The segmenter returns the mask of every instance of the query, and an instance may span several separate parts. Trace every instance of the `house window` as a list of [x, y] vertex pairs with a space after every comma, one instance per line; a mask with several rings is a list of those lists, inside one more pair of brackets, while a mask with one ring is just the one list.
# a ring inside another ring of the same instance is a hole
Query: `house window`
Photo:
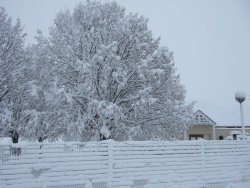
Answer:
[[205, 123], [209, 123], [209, 122], [204, 116], [200, 115], [196, 115], [195, 120], [195, 121], [197, 124], [202, 123], [202, 124]]
[[189, 140], [196, 140], [203, 139], [203, 135], [199, 134], [192, 134], [194, 135], [189, 135]]

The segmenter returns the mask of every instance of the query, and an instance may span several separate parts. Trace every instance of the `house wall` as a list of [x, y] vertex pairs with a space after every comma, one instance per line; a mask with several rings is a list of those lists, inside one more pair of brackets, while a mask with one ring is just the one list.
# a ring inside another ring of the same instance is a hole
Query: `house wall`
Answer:
[[188, 136], [187, 134], [187, 139], [191, 138], [190, 137], [190, 135], [203, 135], [203, 138], [209, 140], [213, 139], [213, 133], [212, 126], [208, 125], [197, 125], [193, 126], [190, 130], [187, 131]]
[[[187, 139], [190, 140], [190, 135], [197, 135], [198, 138], [200, 134], [201, 135], [203, 136], [203, 139], [209, 140], [213, 140], [213, 126], [209, 125], [195, 125], [187, 131]], [[240, 128], [235, 128], [231, 127], [231, 128], [221, 126], [220, 128], [219, 126], [215, 128], [215, 139], [218, 140], [219, 140], [220, 135], [221, 137], [222, 135], [224, 140], [227, 136], [230, 136], [230, 132], [233, 131], [237, 131], [242, 132], [242, 129]], [[246, 133], [250, 134], [250, 127], [248, 126], [246, 126]], [[184, 138], [180, 139], [183, 140], [184, 140]]]
[[[224, 127], [226, 128], [216, 128], [216, 140], [219, 140], [219, 137], [222, 136], [223, 136], [224, 140], [227, 136], [230, 136], [230, 132], [233, 131], [237, 131], [242, 132], [242, 129], [240, 128], [228, 128]], [[250, 129], [248, 128], [246, 128], [246, 132], [250, 134]]]

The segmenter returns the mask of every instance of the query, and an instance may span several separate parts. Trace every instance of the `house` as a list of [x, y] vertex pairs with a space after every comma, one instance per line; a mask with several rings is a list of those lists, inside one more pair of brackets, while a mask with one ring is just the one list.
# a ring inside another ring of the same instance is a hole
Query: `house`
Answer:
[[[200, 139], [211, 140], [223, 140], [227, 138], [233, 130], [235, 132], [240, 132], [242, 131], [242, 127], [238, 125], [217, 125], [215, 121], [214, 121], [203, 112], [199, 110], [194, 113], [195, 120], [194, 121], [194, 126], [192, 127], [184, 133], [184, 140], [196, 140]], [[245, 126], [246, 133], [250, 133], [250, 126]]]
[[[215, 129], [216, 131], [216, 140], [223, 140], [227, 138], [227, 137], [231, 135], [234, 138], [232, 139], [237, 139], [237, 137], [236, 136], [240, 134], [241, 136], [242, 130], [242, 126], [232, 125], [216, 125]], [[250, 135], [249, 134], [250, 132], [250, 127], [248, 124], [246, 127], [245, 125], [245, 130], [246, 134]], [[248, 138], [249, 140], [249, 135]]]
[[214, 139], [215, 134], [214, 131], [216, 130], [214, 130], [216, 123], [204, 113], [200, 110], [198, 110], [194, 115], [195, 119], [194, 122], [194, 126], [190, 128], [190, 129], [186, 131], [185, 140], [194, 140], [203, 139], [210, 140]]

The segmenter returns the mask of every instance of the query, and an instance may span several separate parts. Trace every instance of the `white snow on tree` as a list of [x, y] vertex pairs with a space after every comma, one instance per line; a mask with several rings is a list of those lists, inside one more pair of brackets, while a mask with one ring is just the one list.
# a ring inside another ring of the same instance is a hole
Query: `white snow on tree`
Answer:
[[123, 140], [178, 139], [188, 127], [192, 125], [193, 117], [193, 104], [185, 105], [185, 90], [175, 70], [172, 52], [166, 48], [158, 46], [160, 39], [154, 39], [147, 25], [148, 20], [142, 16], [130, 13], [126, 14], [124, 9], [114, 2], [103, 3], [87, 1], [86, 3], [79, 3], [72, 13], [68, 10], [59, 12], [54, 20], [54, 24], [49, 29], [50, 37], [44, 37], [41, 31], [38, 31], [37, 44], [23, 48], [24, 36], [19, 19], [13, 27], [3, 7], [0, 12], [0, 104], [0, 137], [10, 133], [14, 138], [16, 133], [30, 140], [37, 140], [42, 141], [46, 139], [53, 141], [62, 136], [67, 141], [95, 141], [108, 139]]
[[88, 1], [84, 4], [80, 3], [72, 13], [68, 10], [62, 11], [58, 13], [50, 30], [50, 35], [47, 39], [41, 35], [37, 36], [44, 42], [37, 43], [46, 49], [48, 58], [52, 65], [51, 70], [57, 79], [56, 90], [63, 90], [66, 101], [63, 108], [67, 108], [68, 116], [64, 123], [68, 130], [63, 134], [67, 140], [79, 140], [83, 141], [100, 140], [110, 138], [118, 140], [148, 140], [153, 138], [168, 139], [180, 137], [184, 129], [191, 125], [193, 114], [192, 110], [193, 104], [185, 105], [185, 90], [175, 72], [172, 52], [163, 47], [159, 47], [159, 39], [154, 39], [151, 32], [147, 26], [147, 19], [137, 14], [125, 14], [125, 9], [113, 2], [104, 3]]
[[12, 20], [7, 14], [4, 8], [0, 7], [0, 136], [5, 136], [9, 135], [13, 138], [18, 137], [18, 136], [22, 123], [26, 123], [23, 120], [23, 113], [28, 101], [24, 102], [28, 92], [28, 87], [27, 83], [30, 77], [30, 71], [27, 65], [30, 61], [29, 60], [29, 56], [24, 47], [24, 39], [26, 34], [23, 34], [23, 28], [19, 19], [17, 19], [16, 23], [12, 25]]
[[[24, 111], [26, 115], [26, 124], [21, 127], [22, 136], [29, 140], [42, 142], [43, 140], [55, 141], [59, 138], [66, 129], [65, 124], [67, 119], [69, 119], [67, 115], [64, 107], [67, 102], [67, 98], [65, 96], [67, 94], [63, 88], [58, 88], [57, 83], [58, 81], [56, 75], [51, 71], [52, 67], [49, 56], [47, 56], [47, 49], [43, 47], [43, 38], [36, 37], [37, 41], [38, 41], [36, 45], [33, 45], [28, 48], [32, 55], [31, 59], [33, 63], [32, 64], [31, 69], [33, 73], [31, 82], [29, 82], [30, 88], [29, 97], [28, 108]], [[41, 30], [37, 32], [41, 34]]]

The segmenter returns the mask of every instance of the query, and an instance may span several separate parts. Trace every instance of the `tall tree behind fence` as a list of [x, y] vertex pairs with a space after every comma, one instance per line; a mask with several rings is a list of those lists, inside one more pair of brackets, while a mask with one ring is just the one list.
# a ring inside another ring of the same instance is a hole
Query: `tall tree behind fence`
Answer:
[[250, 143], [243, 141], [205, 141], [183, 142], [121, 142], [107, 141], [96, 143], [71, 143], [49, 144], [5, 145], [0, 145], [0, 187], [13, 188], [25, 188], [29, 187], [40, 188], [101, 188], [132, 188], [191, 187], [224, 187], [230, 182], [250, 181]]

